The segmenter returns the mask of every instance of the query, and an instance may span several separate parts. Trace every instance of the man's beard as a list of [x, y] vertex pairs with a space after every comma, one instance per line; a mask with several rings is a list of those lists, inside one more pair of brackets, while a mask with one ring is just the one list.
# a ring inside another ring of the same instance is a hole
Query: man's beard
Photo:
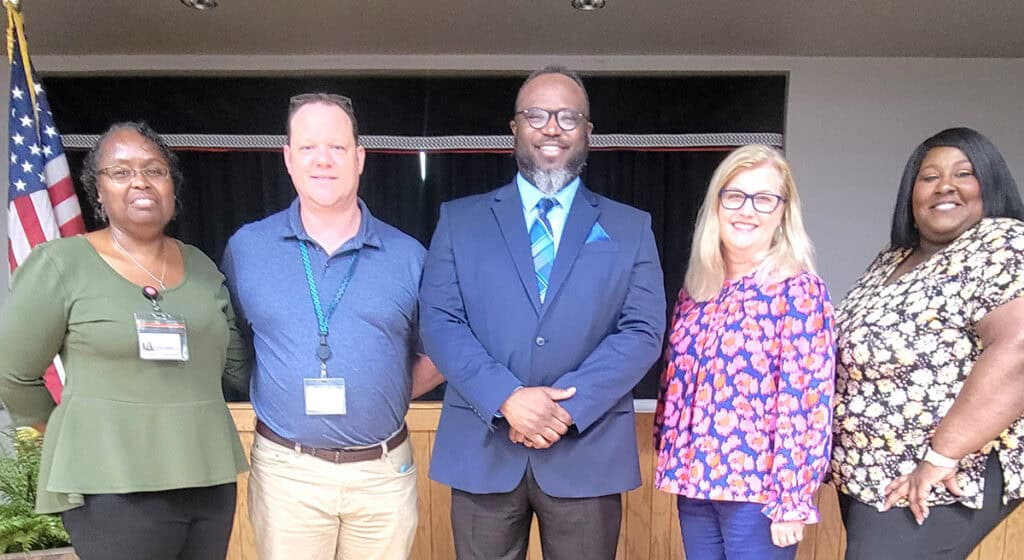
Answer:
[[528, 147], [523, 147], [517, 139], [515, 149], [515, 154], [519, 170], [528, 180], [544, 193], [549, 196], [553, 196], [579, 175], [586, 163], [589, 150], [589, 139], [584, 137], [583, 144], [579, 151], [560, 168], [543, 170], [537, 168], [536, 162], [532, 157]]

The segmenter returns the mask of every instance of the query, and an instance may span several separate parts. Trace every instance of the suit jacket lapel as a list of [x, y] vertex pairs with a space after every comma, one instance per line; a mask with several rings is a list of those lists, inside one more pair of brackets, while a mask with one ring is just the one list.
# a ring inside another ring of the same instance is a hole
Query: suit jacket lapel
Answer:
[[572, 267], [593, 225], [597, 221], [600, 211], [597, 206], [598, 200], [596, 196], [581, 184], [569, 212], [561, 237], [553, 267], [543, 309], [547, 309], [557, 296], [559, 291]]
[[491, 205], [492, 209], [513, 262], [535, 312], [540, 313], [539, 290], [532, 258], [529, 237], [526, 228], [521, 199], [514, 182], [498, 190]]

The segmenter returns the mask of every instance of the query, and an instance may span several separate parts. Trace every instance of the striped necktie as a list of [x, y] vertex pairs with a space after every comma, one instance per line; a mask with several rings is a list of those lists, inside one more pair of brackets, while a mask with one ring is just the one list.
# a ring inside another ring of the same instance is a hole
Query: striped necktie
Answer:
[[557, 204], [556, 200], [549, 198], [541, 198], [537, 204], [537, 216], [530, 230], [531, 246], [534, 266], [538, 283], [540, 302], [543, 304], [548, 286], [551, 271], [555, 257], [555, 250], [551, 225], [546, 214]]

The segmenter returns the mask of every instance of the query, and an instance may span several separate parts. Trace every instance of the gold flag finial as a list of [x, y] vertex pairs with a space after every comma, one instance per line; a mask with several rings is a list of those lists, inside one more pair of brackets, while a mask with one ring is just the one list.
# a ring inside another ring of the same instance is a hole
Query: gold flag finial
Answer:
[[7, 31], [7, 49], [9, 64], [14, 64], [14, 44], [16, 39], [19, 46], [20, 57], [28, 88], [38, 134], [38, 105], [36, 101], [37, 89], [41, 91], [40, 87], [35, 83], [24, 28], [24, 17], [21, 11], [21, 0], [3, 0], [3, 4], [7, 11], [8, 20]]
[[3, 4], [7, 12], [7, 18], [8, 22], [7, 29], [7, 50], [9, 62], [10, 64], [13, 60], [13, 50], [14, 36], [16, 24], [14, 18], [17, 13], [20, 17], [20, 0], [3, 0]]

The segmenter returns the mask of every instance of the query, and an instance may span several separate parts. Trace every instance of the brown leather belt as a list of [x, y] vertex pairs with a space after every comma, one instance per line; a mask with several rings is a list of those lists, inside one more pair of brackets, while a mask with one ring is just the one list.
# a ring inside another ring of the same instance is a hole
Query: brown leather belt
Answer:
[[380, 459], [383, 454], [383, 445], [390, 451], [403, 443], [408, 437], [408, 429], [404, 424], [400, 431], [385, 442], [371, 447], [355, 449], [335, 448], [319, 448], [302, 445], [287, 439], [277, 434], [261, 421], [257, 420], [255, 431], [265, 438], [275, 443], [332, 463], [348, 463]]

